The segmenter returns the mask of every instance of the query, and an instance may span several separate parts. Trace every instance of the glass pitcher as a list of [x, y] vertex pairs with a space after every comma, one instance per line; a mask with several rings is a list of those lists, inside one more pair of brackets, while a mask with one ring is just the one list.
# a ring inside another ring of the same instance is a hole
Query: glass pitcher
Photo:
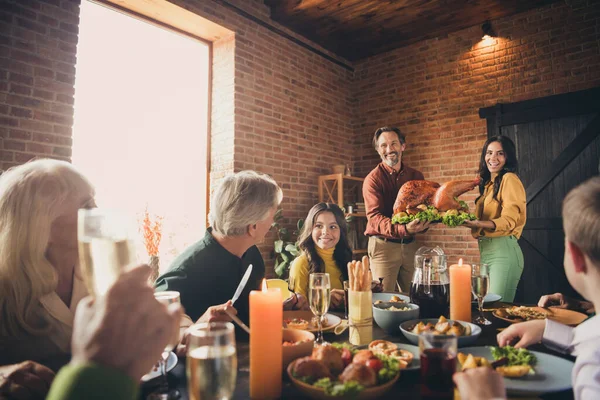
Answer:
[[410, 298], [412, 303], [419, 305], [420, 311], [420, 318], [438, 318], [442, 315], [447, 316], [449, 305], [449, 277], [446, 257], [442, 249], [437, 246], [433, 248], [427, 247], [422, 247], [418, 249], [415, 255], [415, 268], [411, 284], [410, 293]]

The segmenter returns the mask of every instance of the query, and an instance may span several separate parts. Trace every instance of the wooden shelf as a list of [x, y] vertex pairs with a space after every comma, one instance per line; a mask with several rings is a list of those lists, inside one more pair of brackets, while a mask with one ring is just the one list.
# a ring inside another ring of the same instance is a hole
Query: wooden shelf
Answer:
[[363, 178], [341, 174], [332, 174], [328, 175], [323, 175], [318, 177], [318, 193], [319, 201], [322, 202], [335, 203], [341, 208], [343, 208], [345, 203], [349, 203], [351, 204], [362, 200], [362, 186]]

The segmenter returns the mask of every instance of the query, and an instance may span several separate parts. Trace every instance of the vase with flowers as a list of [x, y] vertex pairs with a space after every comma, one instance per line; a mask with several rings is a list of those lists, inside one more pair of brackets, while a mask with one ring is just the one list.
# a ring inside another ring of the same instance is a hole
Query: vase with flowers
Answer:
[[146, 251], [149, 257], [149, 266], [153, 269], [149, 279], [152, 284], [158, 278], [159, 274], [160, 261], [159, 256], [159, 247], [162, 236], [162, 227], [163, 217], [156, 215], [152, 219], [146, 205], [141, 223], [141, 229], [143, 236], [143, 240]]

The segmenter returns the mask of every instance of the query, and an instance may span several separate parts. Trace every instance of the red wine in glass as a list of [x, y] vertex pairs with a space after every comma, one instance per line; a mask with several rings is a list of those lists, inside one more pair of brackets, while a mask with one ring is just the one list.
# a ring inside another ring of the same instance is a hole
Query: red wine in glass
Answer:
[[421, 364], [421, 394], [424, 399], [453, 399], [454, 393], [454, 386], [452, 377], [456, 369], [456, 356], [451, 354], [447, 350], [440, 348], [431, 348], [421, 352], [420, 360]]

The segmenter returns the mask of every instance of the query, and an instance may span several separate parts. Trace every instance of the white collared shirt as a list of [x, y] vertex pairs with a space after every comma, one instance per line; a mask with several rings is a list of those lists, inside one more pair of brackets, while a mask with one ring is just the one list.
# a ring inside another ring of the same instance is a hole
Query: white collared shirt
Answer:
[[596, 315], [581, 324], [575, 328], [564, 325], [550, 320], [546, 320], [546, 327], [543, 336], [543, 343], [549, 347], [562, 352], [568, 353], [577, 357], [572, 373], [572, 381], [575, 400], [595, 400], [600, 399], [600, 316]]

